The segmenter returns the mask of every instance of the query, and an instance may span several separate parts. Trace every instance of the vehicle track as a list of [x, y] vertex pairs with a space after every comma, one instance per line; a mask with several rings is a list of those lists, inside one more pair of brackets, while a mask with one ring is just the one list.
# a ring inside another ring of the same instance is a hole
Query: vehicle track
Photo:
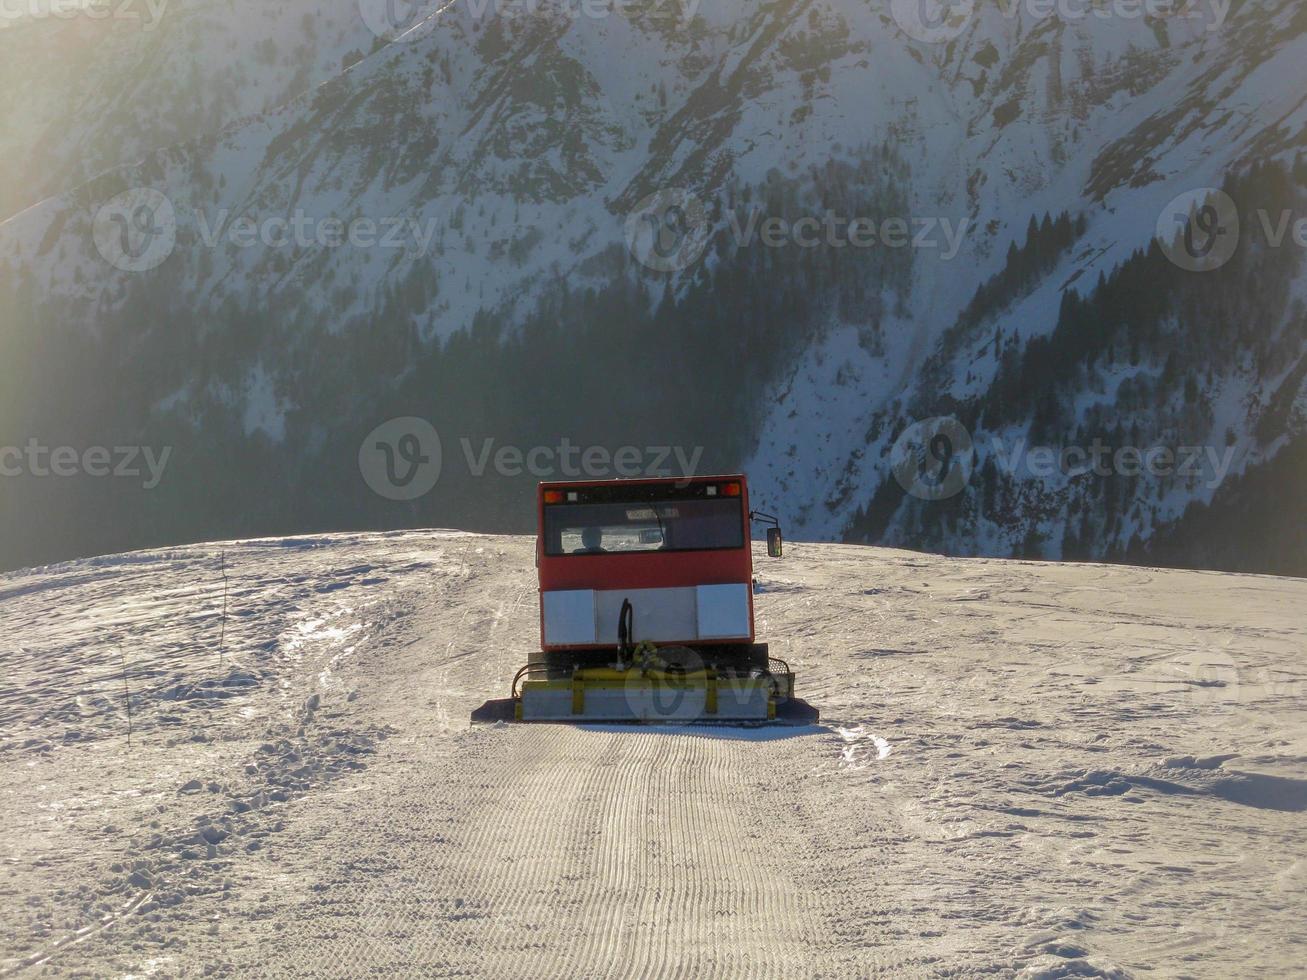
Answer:
[[[708, 732], [527, 726], [471, 731], [452, 739], [417, 739], [408, 746], [414, 764], [432, 748], [439, 755], [375, 797], [380, 805], [351, 815], [366, 831], [336, 849], [336, 865], [321, 870], [316, 898], [298, 909], [297, 939], [263, 967], [269, 975], [359, 976], [382, 969], [432, 975], [567, 977], [662, 976], [672, 977], [849, 975], [828, 919], [828, 895], [813, 889], [812, 857], [821, 846], [822, 827], [809, 825], [806, 806], [778, 806], [757, 776], [778, 754], [805, 753], [808, 737], [763, 744], [719, 729]], [[860, 974], [877, 973], [875, 951], [863, 949]]]

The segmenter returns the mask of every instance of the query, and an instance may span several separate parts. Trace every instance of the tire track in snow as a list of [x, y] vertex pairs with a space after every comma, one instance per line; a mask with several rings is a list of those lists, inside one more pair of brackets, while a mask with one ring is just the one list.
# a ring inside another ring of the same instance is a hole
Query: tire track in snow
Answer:
[[411, 974], [552, 977], [682, 976], [687, 977], [837, 975], [835, 934], [796, 861], [807, 860], [805, 848], [788, 846], [808, 834], [800, 807], [777, 806], [755, 774], [775, 756], [775, 746], [727, 736], [634, 729], [610, 730], [526, 725], [474, 731], [461, 736], [446, 753], [375, 796], [374, 812], [357, 815], [358, 827], [306, 904], [294, 911], [303, 926], [289, 931], [299, 938], [262, 967], [268, 975], [355, 976], [389, 966]]
[[533, 728], [506, 732], [514, 752], [485, 774], [494, 778], [493, 789], [478, 802], [478, 822], [456, 850], [456, 883], [470, 905], [486, 910], [491, 925], [474, 945], [489, 954], [477, 967], [493, 974], [512, 971], [524, 949], [522, 931], [538, 933], [538, 957], [532, 968], [545, 977], [671, 974], [783, 976], [813, 965], [830, 939], [770, 845], [768, 819], [743, 778], [758, 744], [678, 733]]

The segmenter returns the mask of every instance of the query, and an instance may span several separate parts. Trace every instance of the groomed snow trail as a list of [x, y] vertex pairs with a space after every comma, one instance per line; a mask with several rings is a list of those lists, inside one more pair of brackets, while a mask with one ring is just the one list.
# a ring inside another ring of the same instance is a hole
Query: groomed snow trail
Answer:
[[[711, 735], [532, 728], [474, 734], [459, 740], [457, 759], [378, 796], [385, 804], [353, 815], [365, 827], [328, 850], [339, 858], [320, 870], [320, 899], [290, 911], [300, 942], [264, 967], [272, 974], [355, 975], [374, 969], [550, 977], [647, 976], [788, 976], [838, 973], [839, 957], [821, 905], [823, 896], [805, 880], [804, 866], [813, 816], [797, 798], [787, 814], [777, 809], [758, 771], [758, 743]], [[385, 870], [360, 872], [355, 859], [360, 850], [384, 856]], [[413, 763], [420, 764], [422, 745], [415, 742]]]
[[[822, 725], [796, 729], [468, 726], [468, 712], [488, 696], [502, 696], [539, 632], [531, 540], [443, 531], [244, 542], [79, 562], [0, 577], [2, 801], [0, 975], [669, 977], [1281, 975], [1307, 957], [1300, 921], [1307, 893], [1306, 581], [1137, 569], [953, 560], [873, 549], [795, 544], [781, 563], [757, 557], [759, 633], [796, 668], [803, 695], [823, 711]], [[225, 548], [231, 606], [222, 650], [218, 553]]]

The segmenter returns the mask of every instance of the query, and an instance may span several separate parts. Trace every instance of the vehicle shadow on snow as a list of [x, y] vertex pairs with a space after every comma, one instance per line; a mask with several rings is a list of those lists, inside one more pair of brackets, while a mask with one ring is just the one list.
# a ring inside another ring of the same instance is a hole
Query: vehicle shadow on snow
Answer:
[[602, 733], [628, 733], [636, 732], [674, 736], [691, 736], [705, 738], [759, 742], [771, 742], [802, 737], [831, 734], [833, 730], [822, 724], [792, 725], [733, 726], [725, 724], [638, 724], [595, 723], [575, 725], [581, 730]]

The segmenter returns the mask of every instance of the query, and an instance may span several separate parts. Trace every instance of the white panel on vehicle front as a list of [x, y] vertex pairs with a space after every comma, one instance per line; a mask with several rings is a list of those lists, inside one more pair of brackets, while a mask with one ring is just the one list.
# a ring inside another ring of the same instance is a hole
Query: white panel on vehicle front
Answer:
[[619, 615], [624, 600], [629, 599], [632, 604], [634, 617], [634, 640], [638, 642], [647, 640], [658, 643], [689, 642], [697, 638], [696, 591], [694, 587], [621, 590], [604, 590], [596, 593], [597, 614], [596, 619], [599, 642], [617, 644]]
[[553, 591], [543, 593], [545, 643], [551, 646], [617, 645], [619, 618], [623, 602], [630, 599], [634, 615], [634, 642], [649, 641], [661, 644], [693, 642], [699, 640], [748, 639], [750, 634], [749, 611], [749, 585], [740, 583], [677, 588]]
[[697, 591], [697, 607], [698, 635], [700, 639], [714, 639], [747, 638], [749, 634], [749, 586], [745, 584], [724, 584], [720, 585], [698, 586]]
[[550, 645], [591, 645], [596, 643], [595, 591], [589, 590], [566, 590], [543, 592], [544, 633], [546, 643]]

